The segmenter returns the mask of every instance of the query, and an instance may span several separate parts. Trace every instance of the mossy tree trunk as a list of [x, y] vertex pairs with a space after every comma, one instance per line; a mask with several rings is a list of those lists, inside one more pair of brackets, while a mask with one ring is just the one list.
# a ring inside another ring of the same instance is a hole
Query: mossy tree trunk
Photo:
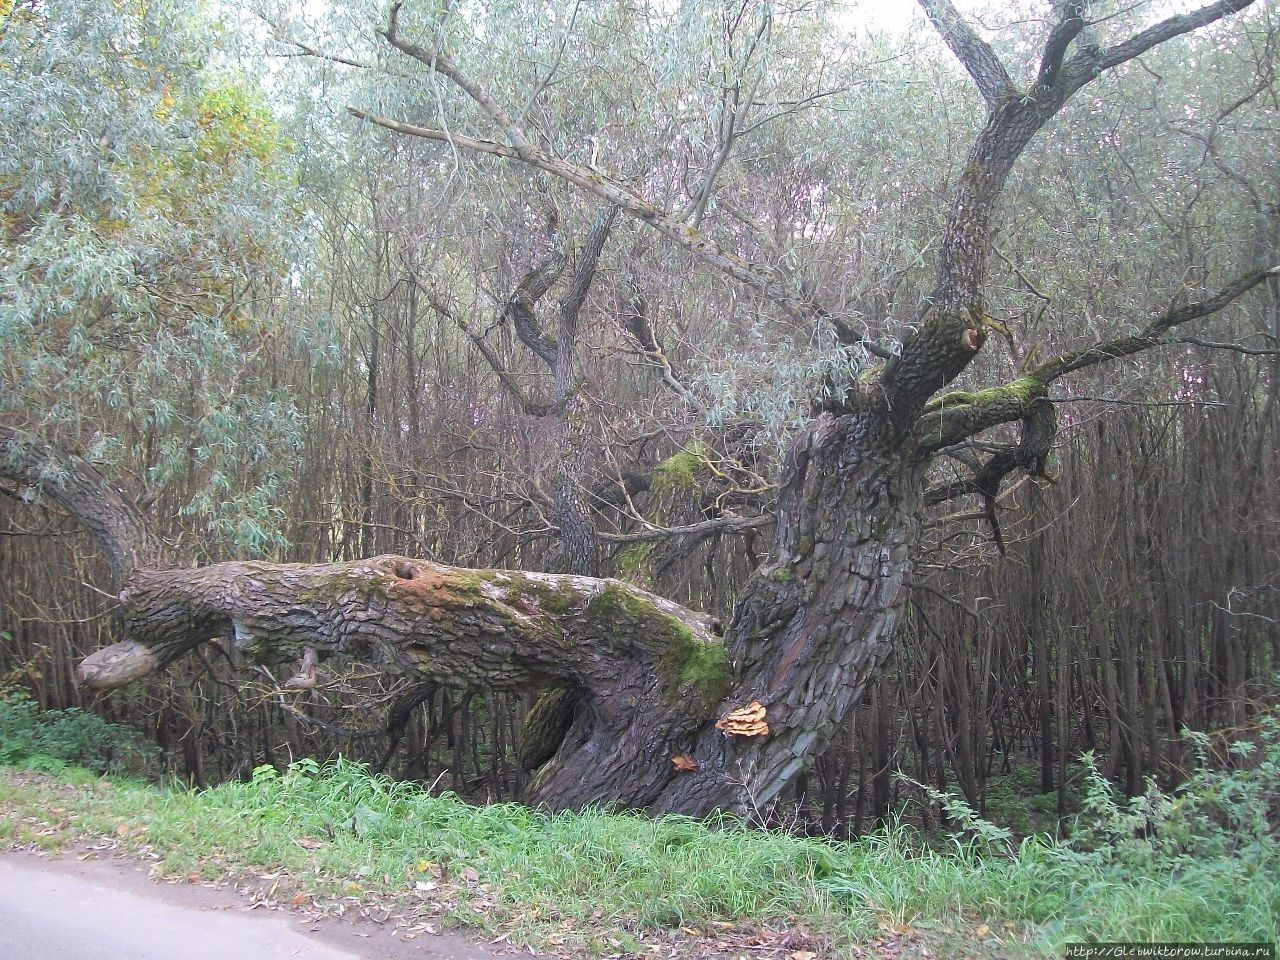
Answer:
[[699, 731], [688, 753], [699, 769], [673, 779], [651, 806], [660, 811], [705, 813], [720, 808], [751, 814], [763, 812], [828, 743], [836, 727], [888, 655], [897, 620], [904, 605], [920, 534], [921, 472], [916, 462], [880, 446], [877, 418], [864, 413], [825, 414], [809, 425], [792, 445], [779, 497], [779, 527], [773, 555], [749, 580], [727, 628], [726, 648], [736, 674], [727, 707], [756, 702], [766, 708], [767, 736], [727, 737], [710, 725]]
[[[452, 568], [403, 557], [385, 556], [356, 562], [322, 565], [227, 563], [189, 570], [134, 570], [120, 598], [130, 639], [89, 656], [81, 666], [81, 677], [93, 687], [112, 687], [156, 670], [205, 642], [224, 642], [238, 655], [260, 664], [301, 663], [307, 651], [353, 657], [390, 673], [468, 690], [518, 690], [550, 684], [579, 691], [575, 724], [554, 762], [544, 767], [532, 795], [554, 806], [576, 807], [595, 800], [645, 807], [651, 794], [638, 774], [651, 764], [672, 769], [673, 745], [712, 712], [727, 688], [729, 674], [723, 645], [700, 615], [621, 582], [585, 577]], [[574, 789], [546, 791], [538, 785], [559, 769], [569, 771]]]
[[[886, 654], [918, 529], [919, 473], [910, 463], [869, 456], [866, 417], [820, 417], [796, 444], [780, 509], [787, 520], [775, 560], [754, 575], [724, 639], [708, 618], [623, 582], [582, 576], [460, 569], [397, 556], [319, 565], [230, 562], [195, 568], [154, 568], [152, 552], [115, 546], [107, 554], [122, 557], [120, 604], [128, 639], [90, 655], [79, 668], [85, 684], [106, 690], [141, 678], [208, 643], [220, 643], [239, 658], [266, 665], [302, 663], [308, 654], [350, 656], [392, 673], [464, 689], [513, 690], [549, 684], [579, 692], [573, 726], [529, 785], [529, 801], [566, 809], [594, 802], [697, 814], [717, 808], [745, 812], [770, 799], [829, 737], [832, 726]], [[0, 435], [4, 463], [20, 457], [32, 465], [28, 477], [59, 475], [64, 481], [43, 483], [43, 493], [69, 509], [122, 514], [123, 522], [97, 525], [97, 531], [135, 530], [142, 517], [82, 462], [17, 434]], [[726, 712], [755, 700], [765, 706], [768, 736], [728, 737], [713, 726]]]

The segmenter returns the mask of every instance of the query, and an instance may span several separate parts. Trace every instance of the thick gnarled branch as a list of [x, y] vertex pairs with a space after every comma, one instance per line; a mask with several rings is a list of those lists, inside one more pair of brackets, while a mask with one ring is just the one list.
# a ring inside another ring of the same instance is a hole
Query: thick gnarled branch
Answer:
[[250, 661], [266, 664], [300, 661], [309, 648], [323, 657], [343, 654], [411, 678], [465, 688], [511, 690], [549, 682], [605, 690], [627, 665], [655, 665], [673, 655], [672, 646], [717, 642], [705, 617], [623, 582], [588, 577], [456, 568], [405, 557], [383, 556], [361, 561], [319, 565], [230, 562], [195, 569], [135, 570], [120, 598], [128, 640], [91, 655], [80, 668], [83, 682], [97, 688], [117, 687], [163, 667], [213, 638], [223, 638]]
[[1121, 65], [1172, 39], [1200, 29], [1252, 5], [1256, 0], [1219, 0], [1188, 13], [1173, 15], [1121, 42], [1101, 51], [1095, 50], [1082, 51], [1072, 58], [1063, 71], [1063, 80], [1071, 93], [1101, 73]]
[[[127, 638], [87, 657], [78, 669], [81, 682], [92, 689], [111, 689], [147, 677], [215, 639], [257, 664], [297, 663], [295, 690], [318, 684], [317, 662], [323, 657], [346, 656], [405, 677], [414, 685], [437, 684], [463, 689], [512, 690], [549, 684], [570, 690], [575, 703], [571, 732], [530, 781], [528, 800], [561, 808], [605, 801], [640, 807], [654, 802], [679, 772], [669, 761], [703, 727], [709, 728], [738, 674], [710, 619], [624, 582], [585, 576], [455, 568], [397, 555], [337, 564], [220, 563], [202, 567], [158, 569], [139, 566], [140, 559], [160, 551], [133, 506], [86, 463], [8, 429], [0, 433], [0, 474], [20, 483], [35, 482], [93, 531], [125, 582], [118, 603]], [[53, 486], [55, 467], [62, 483]]]
[[990, 45], [977, 34], [958, 12], [949, 0], [919, 0], [920, 5], [944, 41], [970, 75], [990, 108], [994, 108], [1001, 100], [1014, 94], [1016, 90], [1006, 68]]
[[936, 505], [965, 495], [977, 495], [983, 497], [986, 519], [991, 529], [993, 539], [1002, 555], [1006, 550], [996, 512], [996, 502], [1002, 483], [1011, 472], [1021, 470], [1036, 478], [1047, 481], [1046, 462], [1057, 432], [1056, 415], [1053, 403], [1045, 397], [1037, 397], [1028, 402], [1022, 421], [1021, 435], [1017, 443], [1005, 445], [991, 454], [975, 471], [972, 476], [926, 491], [923, 501], [928, 505]]
[[561, 337], [576, 333], [577, 319], [594, 279], [602, 253], [616, 219], [618, 207], [611, 205], [598, 214], [578, 254], [577, 262], [565, 294], [560, 303]]
[[1087, 0], [1060, 0], [1057, 11], [1058, 16], [1043, 49], [1040, 65], [1033, 90], [1043, 90], [1052, 86], [1056, 81], [1062, 66], [1067, 50], [1084, 29]]
[[0, 426], [0, 475], [34, 494], [48, 498], [78, 519], [98, 544], [107, 560], [117, 589], [123, 584], [137, 566], [160, 563], [166, 553], [147, 520], [132, 502], [115, 488], [91, 465], [79, 458], [71, 456], [19, 431]]
[[[895, 430], [907, 432], [931, 396], [959, 375], [984, 344], [989, 323], [983, 304], [987, 258], [992, 247], [994, 212], [1009, 175], [1025, 148], [1078, 90], [1102, 73], [1164, 42], [1242, 10], [1254, 0], [1222, 0], [1188, 14], [1173, 16], [1104, 51], [1089, 47], [1062, 64], [1063, 58], [1084, 27], [1082, 0], [1066, 0], [1058, 6], [1058, 16], [1042, 52], [1038, 87], [1025, 96], [1000, 95], [1007, 78], [996, 56], [946, 0], [920, 0], [948, 44], [982, 88], [990, 109], [987, 122], [967, 156], [944, 233], [936, 289], [913, 334], [905, 339], [900, 354], [887, 362], [883, 379], [885, 405]], [[1099, 348], [1131, 353], [1155, 343], [1115, 341]]]
[[1199, 301], [1172, 307], [1153, 318], [1137, 333], [1130, 336], [1107, 339], [1047, 360], [1010, 383], [974, 391], [953, 391], [936, 398], [927, 405], [915, 428], [918, 455], [926, 456], [997, 425], [1023, 420], [1032, 404], [1046, 397], [1048, 386], [1065, 375], [1182, 340], [1166, 336], [1173, 328], [1217, 313], [1260, 284], [1280, 277], [1280, 265], [1267, 269], [1251, 271], [1236, 278], [1215, 295]]
[[1137, 335], [1104, 340], [1083, 349], [1066, 353], [1042, 363], [1030, 372], [1029, 376], [1045, 385], [1064, 375], [1110, 360], [1134, 354], [1161, 345], [1164, 341], [1164, 334], [1173, 328], [1218, 312], [1255, 287], [1280, 275], [1280, 265], [1266, 269], [1257, 270], [1241, 275], [1215, 295], [1206, 299], [1171, 308], [1153, 319]]

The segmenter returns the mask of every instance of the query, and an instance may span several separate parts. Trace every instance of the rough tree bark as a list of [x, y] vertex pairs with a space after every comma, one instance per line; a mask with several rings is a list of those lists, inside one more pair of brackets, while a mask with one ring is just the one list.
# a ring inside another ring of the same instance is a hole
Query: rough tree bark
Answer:
[[[87, 466], [18, 433], [0, 433], [0, 475], [42, 492], [85, 521], [116, 568], [128, 640], [88, 657], [80, 673], [90, 686], [111, 687], [156, 670], [212, 638], [222, 637], [245, 656], [268, 663], [301, 658], [305, 649], [356, 656], [391, 670], [458, 687], [513, 688], [546, 683], [583, 692], [571, 729], [530, 781], [527, 800], [561, 809], [593, 802], [698, 815], [718, 809], [747, 814], [766, 809], [820, 751], [887, 655], [919, 547], [922, 506], [958, 495], [992, 496], [1010, 471], [1041, 471], [1054, 431], [1048, 384], [1073, 371], [1161, 345], [1172, 328], [1212, 313], [1277, 273], [1275, 267], [1243, 274], [1212, 297], [1155, 316], [1138, 332], [1053, 358], [1011, 383], [976, 392], [938, 393], [966, 367], [985, 342], [989, 324], [982, 298], [993, 217], [1004, 182], [1022, 150], [1078, 89], [1103, 72], [1163, 42], [1248, 6], [1251, 0], [1221, 0], [1190, 14], [1171, 17], [1110, 48], [1072, 51], [1088, 9], [1084, 0], [1057, 4], [1038, 73], [1024, 90], [947, 0], [921, 0], [930, 19], [973, 77], [990, 111], [963, 170], [942, 241], [937, 289], [900, 351], [832, 401], [795, 438], [783, 467], [774, 552], [749, 580], [721, 639], [702, 616], [624, 583], [581, 576], [454, 569], [399, 556], [320, 566], [231, 563], [190, 570], [159, 568], [161, 553], [137, 511]], [[507, 144], [360, 115], [392, 129], [510, 158], [563, 178], [647, 223], [710, 263], [795, 309], [795, 295], [777, 289], [777, 275], [728, 254], [620, 183], [551, 155], [515, 123], [484, 87], [467, 78], [444, 50], [423, 51], [396, 32], [396, 3], [385, 36], [396, 48], [445, 75], [481, 107]], [[1022, 422], [1021, 440], [993, 453], [970, 481], [926, 492], [924, 470], [935, 452], [997, 424]]]

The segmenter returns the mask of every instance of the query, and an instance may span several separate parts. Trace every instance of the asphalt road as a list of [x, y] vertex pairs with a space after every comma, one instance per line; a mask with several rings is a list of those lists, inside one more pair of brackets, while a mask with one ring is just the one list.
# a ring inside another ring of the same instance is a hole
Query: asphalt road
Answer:
[[202, 910], [180, 906], [72, 876], [0, 860], [0, 956], [6, 960], [229, 960], [240, 957], [267, 960], [354, 960], [358, 955], [324, 945], [293, 930], [285, 918], [228, 913], [224, 910]]
[[0, 960], [283, 960], [386, 960], [411, 957], [434, 960], [458, 957], [493, 956], [464, 944], [451, 944], [441, 937], [433, 943], [404, 941], [379, 928], [375, 934], [353, 932], [351, 924], [331, 926], [318, 935], [310, 935], [291, 913], [247, 912], [233, 893], [196, 887], [172, 887], [149, 880], [134, 863], [79, 863], [10, 853], [0, 857]]

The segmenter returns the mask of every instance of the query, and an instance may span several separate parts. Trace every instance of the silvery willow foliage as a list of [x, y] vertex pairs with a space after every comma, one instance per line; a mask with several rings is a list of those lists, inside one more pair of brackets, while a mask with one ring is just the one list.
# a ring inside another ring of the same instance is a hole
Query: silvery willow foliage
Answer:
[[183, 0], [125, 0], [103, 3], [50, 0], [6, 9], [0, 51], [0, 196], [0, 414], [8, 422], [77, 444], [95, 459], [139, 463], [153, 496], [179, 477], [196, 496], [177, 505], [239, 554], [261, 554], [279, 545], [277, 495], [286, 476], [284, 455], [300, 443], [300, 418], [287, 391], [263, 380], [260, 361], [273, 339], [290, 334], [265, 316], [268, 280], [287, 271], [290, 226], [298, 217], [287, 201], [288, 147], [251, 85], [217, 65], [217, 28], [201, 4]]
[[765, 455], [780, 454], [795, 431], [812, 416], [814, 396], [835, 396], [855, 381], [874, 359], [863, 347], [839, 345], [827, 329], [817, 329], [809, 344], [781, 343], [774, 332], [761, 322], [750, 323], [738, 348], [713, 359], [707, 358], [695, 366], [690, 384], [704, 400], [705, 419], [712, 428], [721, 428], [737, 420], [754, 424], [753, 441]]

